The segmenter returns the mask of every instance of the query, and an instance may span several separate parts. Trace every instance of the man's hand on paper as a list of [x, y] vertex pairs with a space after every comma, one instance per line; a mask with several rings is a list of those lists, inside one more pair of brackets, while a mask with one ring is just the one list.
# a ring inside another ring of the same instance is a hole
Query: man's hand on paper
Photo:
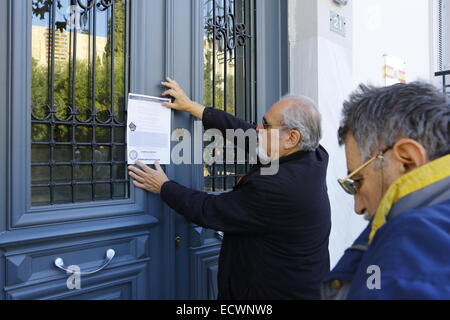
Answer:
[[138, 167], [129, 166], [129, 176], [134, 179], [133, 183], [136, 187], [150, 192], [156, 194], [161, 194], [161, 189], [164, 183], [169, 181], [167, 176], [162, 169], [158, 161], [155, 165], [156, 170], [152, 169], [143, 163], [137, 160], [136, 165]]
[[172, 103], [163, 103], [163, 105], [171, 109], [187, 112], [196, 117], [200, 119], [203, 119], [203, 114], [205, 107], [191, 100], [175, 80], [173, 80], [167, 77], [165, 82], [160, 83], [169, 89], [163, 93], [163, 96], [169, 96], [174, 99]]

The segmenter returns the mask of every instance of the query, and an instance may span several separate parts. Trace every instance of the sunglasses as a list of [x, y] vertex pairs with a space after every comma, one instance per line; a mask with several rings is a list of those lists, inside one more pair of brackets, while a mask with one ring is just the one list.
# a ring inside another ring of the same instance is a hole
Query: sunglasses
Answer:
[[393, 147], [389, 147], [382, 152], [375, 156], [370, 159], [354, 171], [347, 176], [346, 178], [337, 180], [346, 193], [350, 194], [351, 195], [355, 195], [359, 192], [358, 191], [357, 181], [352, 179], [352, 177], [353, 177], [362, 170], [367, 167], [375, 161], [378, 160], [384, 160], [384, 158], [385, 154]]

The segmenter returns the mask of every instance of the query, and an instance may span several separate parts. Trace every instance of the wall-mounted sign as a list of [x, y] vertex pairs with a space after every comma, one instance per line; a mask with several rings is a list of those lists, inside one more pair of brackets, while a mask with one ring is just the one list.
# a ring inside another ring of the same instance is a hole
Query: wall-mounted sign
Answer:
[[384, 55], [384, 77], [386, 86], [393, 85], [399, 83], [406, 83], [406, 63], [403, 59], [393, 56], [388, 55]]
[[341, 6], [346, 6], [348, 4], [348, 0], [334, 0], [332, 1]]
[[330, 30], [344, 37], [346, 37], [346, 20], [344, 16], [335, 12], [331, 11], [330, 14]]

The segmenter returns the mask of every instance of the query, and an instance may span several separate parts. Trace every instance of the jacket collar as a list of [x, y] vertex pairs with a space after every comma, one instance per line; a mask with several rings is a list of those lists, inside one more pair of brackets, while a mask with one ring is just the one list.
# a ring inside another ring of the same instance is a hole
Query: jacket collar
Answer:
[[280, 158], [279, 161], [280, 164], [284, 163], [301, 159], [306, 156], [306, 155], [311, 153], [311, 151], [301, 151], [301, 150], [286, 156]]
[[[279, 164], [287, 163], [288, 162], [302, 159], [306, 157], [308, 155], [315, 152], [316, 151], [306, 151], [300, 150], [298, 151], [293, 153], [286, 156], [280, 157], [278, 160]], [[272, 164], [268, 164], [266, 165], [259, 165], [259, 167], [268, 167]], [[318, 146], [320, 147], [317, 149], [323, 148], [322, 146]]]
[[[437, 185], [440, 188], [445, 187], [449, 184], [445, 180], [450, 177], [450, 155], [447, 155], [423, 166], [399, 178], [388, 190], [382, 200], [372, 223], [372, 229], [369, 238], [369, 243], [371, 243], [377, 232], [387, 221], [391, 212], [398, 214], [398, 210], [393, 210], [395, 204], [400, 204], [400, 200], [406, 200], [409, 196], [414, 194], [415, 201], [409, 203], [409, 207], [404, 205], [401, 206], [403, 210], [413, 209], [428, 202], [429, 205], [434, 199], [433, 198], [442, 194], [435, 191]], [[425, 188], [433, 190], [433, 197], [429, 198], [425, 201], [417, 201], [419, 192]]]
[[[308, 155], [314, 152], [315, 151], [301, 151], [301, 150], [284, 157], [279, 158], [279, 164], [287, 163], [289, 162], [303, 159]], [[237, 188], [245, 182], [248, 178], [254, 174], [258, 173], [260, 169], [266, 167], [270, 167], [272, 164], [263, 165], [260, 163], [251, 166], [249, 171], [246, 175], [246, 176], [240, 178], [234, 188], [235, 189]], [[319, 149], [326, 153], [325, 149], [321, 146], [319, 146], [319, 147], [315, 152], [319, 152], [318, 151]]]

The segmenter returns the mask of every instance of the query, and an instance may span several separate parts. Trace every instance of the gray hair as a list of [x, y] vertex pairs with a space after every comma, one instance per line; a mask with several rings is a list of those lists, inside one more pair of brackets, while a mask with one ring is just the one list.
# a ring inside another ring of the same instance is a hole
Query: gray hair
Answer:
[[420, 143], [426, 149], [429, 160], [434, 160], [449, 153], [450, 137], [450, 106], [447, 97], [440, 91], [430, 84], [422, 82], [414, 82], [407, 84], [398, 84], [388, 87], [377, 88], [372, 86], [360, 85], [358, 90], [354, 92], [344, 104], [343, 113], [343, 119], [338, 133], [339, 142], [342, 146], [350, 133], [354, 137], [365, 161], [376, 153], [381, 151], [385, 148], [393, 146], [400, 138], [410, 138]]
[[314, 101], [307, 97], [287, 95], [283, 97], [280, 101], [288, 103], [286, 109], [285, 107], [282, 113], [284, 125], [289, 129], [299, 130], [302, 135], [300, 145], [301, 149], [305, 151], [315, 151], [319, 146], [320, 141], [322, 137], [321, 116]]

